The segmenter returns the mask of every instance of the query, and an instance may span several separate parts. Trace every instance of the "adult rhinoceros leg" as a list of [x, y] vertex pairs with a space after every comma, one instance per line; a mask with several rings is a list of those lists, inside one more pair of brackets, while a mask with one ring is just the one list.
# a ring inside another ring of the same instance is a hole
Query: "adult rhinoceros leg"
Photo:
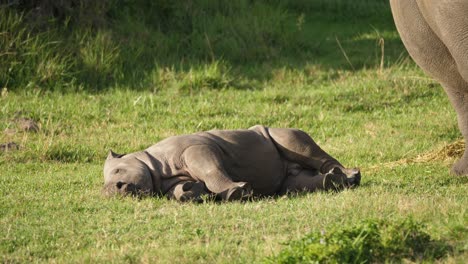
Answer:
[[317, 170], [321, 173], [326, 173], [335, 167], [344, 168], [337, 160], [320, 148], [308, 134], [300, 130], [284, 128], [269, 128], [268, 131], [275, 144], [284, 158], [290, 161], [298, 164], [306, 168]]
[[219, 195], [224, 200], [236, 200], [244, 198], [244, 196], [250, 195], [250, 185], [245, 182], [234, 182], [224, 169], [221, 158], [223, 154], [215, 148], [207, 145], [196, 145], [190, 147], [184, 151], [182, 158], [186, 165], [190, 176], [196, 180], [204, 182], [209, 191]]
[[[454, 2], [430, 1], [418, 3], [414, 0], [390, 0], [394, 20], [402, 40], [409, 53], [416, 63], [428, 74], [440, 82], [448, 96], [457, 114], [458, 124], [467, 145], [468, 143], [468, 54], [468, 23], [466, 17], [468, 5], [462, 1]], [[452, 172], [457, 175], [468, 175], [468, 158], [467, 147], [462, 158], [452, 167]], [[453, 4], [458, 4], [462, 5], [454, 8]], [[461, 8], [461, 10], [450, 12], [456, 10]]]

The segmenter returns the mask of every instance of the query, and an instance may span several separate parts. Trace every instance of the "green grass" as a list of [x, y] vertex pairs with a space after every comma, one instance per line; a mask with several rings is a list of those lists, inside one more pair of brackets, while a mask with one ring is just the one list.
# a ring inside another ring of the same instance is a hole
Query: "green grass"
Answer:
[[[68, 27], [81, 27], [73, 31], [61, 27], [34, 36], [23, 23], [12, 31], [15, 17], [0, 16], [0, 32], [16, 32], [17, 53], [0, 62], [0, 70], [13, 68], [3, 80], [0, 101], [0, 131], [18, 129], [15, 119], [18, 115], [35, 119], [40, 127], [39, 132], [0, 133], [0, 143], [15, 142], [21, 146], [18, 151], [0, 152], [0, 252], [2, 262], [18, 262], [219, 263], [275, 262], [313, 259], [299, 252], [298, 247], [310, 247], [331, 262], [340, 262], [339, 256], [345, 256], [351, 262], [358, 260], [463, 263], [468, 257], [467, 179], [449, 175], [449, 169], [455, 158], [424, 163], [404, 163], [391, 167], [384, 164], [436, 150], [461, 138], [455, 114], [439, 84], [424, 75], [408, 57], [396, 33], [387, 5], [377, 1], [278, 1], [277, 7], [255, 7], [256, 17], [264, 18], [271, 14], [285, 14], [282, 21], [297, 29], [284, 39], [274, 21], [258, 21], [257, 29], [250, 26], [247, 1], [240, 1], [230, 9], [199, 1], [199, 5], [214, 8], [205, 12], [227, 22], [208, 24], [209, 18], [195, 20], [194, 29], [206, 29], [211, 40], [217, 30], [207, 28], [232, 24], [241, 35], [227, 41], [232, 47], [213, 42], [211, 49], [195, 40], [202, 35], [192, 32], [184, 48], [177, 49], [171, 43], [181, 36], [164, 38], [168, 31], [181, 34], [184, 25], [160, 24], [161, 32], [148, 26], [161, 21], [151, 21], [147, 12], [139, 15], [140, 20], [131, 20], [140, 9], [110, 15], [129, 16], [121, 22], [93, 29], [72, 20]], [[362, 187], [340, 193], [318, 193], [263, 199], [242, 203], [181, 204], [161, 198], [105, 198], [101, 195], [103, 163], [109, 148], [120, 153], [140, 150], [168, 136], [205, 130], [245, 128], [257, 124], [275, 127], [295, 127], [306, 131], [327, 151], [348, 166], [362, 168]], [[330, 236], [330, 248], [320, 244], [321, 231]], [[370, 240], [358, 239], [352, 235], [365, 230]], [[140, 36], [123, 43], [121, 38], [130, 33]], [[143, 45], [160, 38], [160, 46]], [[65, 43], [59, 50], [51, 40]], [[367, 257], [357, 259], [358, 252], [364, 252]], [[184, 56], [186, 51], [194, 51], [192, 56]], [[399, 256], [395, 251], [409, 250]], [[339, 247], [348, 243], [357, 247]]]
[[273, 263], [293, 263], [304, 262], [308, 263], [312, 262], [333, 263], [354, 263], [381, 262], [384, 260], [391, 262], [397, 262], [403, 259], [414, 261], [421, 261], [439, 259], [443, 257], [450, 250], [450, 246], [440, 241], [432, 239], [430, 235], [423, 231], [424, 225], [414, 222], [411, 217], [402, 221], [374, 220], [367, 220], [354, 226], [340, 225], [329, 230], [325, 230], [317, 231], [308, 235], [301, 240], [290, 243], [288, 248], [284, 250], [274, 258], [268, 259]]
[[[0, 7], [0, 54], [2, 61], [0, 65], [0, 86], [13, 90], [100, 91], [119, 86], [137, 90], [158, 89], [161, 85], [159, 78], [161, 72], [174, 71], [186, 74], [197, 68], [204, 68], [207, 63], [215, 64], [221, 61], [234, 68], [243, 68], [231, 72], [234, 76], [247, 75], [256, 79], [267, 79], [284, 66], [303, 67], [309, 62], [327, 68], [335, 68], [347, 62], [341, 52], [337, 52], [339, 42], [353, 60], [352, 65], [345, 66], [357, 69], [373, 65], [380, 60], [374, 55], [381, 50], [374, 44], [383, 36], [386, 40], [388, 63], [393, 63], [398, 57], [391, 47], [399, 44], [391, 19], [388, 4], [383, 0], [361, 0], [353, 4], [340, 0], [290, 1], [252, 1], [245, 0], [216, 2], [204, 0], [184, 2], [139, 0], [127, 1], [102, 0], [100, 5], [90, 0], [69, 0], [56, 3], [43, 0], [22, 4]], [[355, 46], [366, 46], [366, 49], [356, 49]], [[75, 7], [70, 9], [67, 3]]]

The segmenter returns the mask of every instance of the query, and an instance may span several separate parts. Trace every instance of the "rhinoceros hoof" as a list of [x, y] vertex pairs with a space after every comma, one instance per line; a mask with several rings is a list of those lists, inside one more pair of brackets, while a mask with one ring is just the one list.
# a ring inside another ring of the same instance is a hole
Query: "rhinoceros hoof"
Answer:
[[452, 166], [451, 173], [456, 176], [468, 176], [468, 159], [463, 158], [458, 161]]
[[191, 191], [188, 191], [180, 196], [179, 201], [182, 202], [188, 202], [201, 203], [203, 202], [203, 198], [199, 195], [195, 194]]
[[184, 183], [183, 184], [181, 188], [182, 188], [183, 193], [178, 200], [182, 202], [191, 202], [200, 203], [204, 201], [202, 196], [204, 195], [208, 195], [209, 194], [206, 190], [205, 188], [205, 184], [202, 182], [195, 182], [189, 181]]
[[226, 195], [225, 201], [243, 200], [249, 198], [252, 194], [252, 189], [249, 183], [240, 183], [239, 186], [229, 189]]
[[[357, 168], [341, 168], [335, 167], [329, 171], [328, 175], [335, 175], [330, 177], [329, 178], [329, 182], [330, 181], [335, 185], [340, 185], [343, 187], [347, 187], [352, 188], [360, 185], [361, 178], [361, 174], [359, 169]], [[343, 181], [345, 175], [346, 179], [344, 180]]]
[[339, 174], [335, 174], [330, 172], [326, 174], [323, 183], [323, 188], [326, 190], [333, 190], [338, 191], [342, 189], [347, 185], [347, 181], [346, 177], [343, 173]]
[[347, 183], [349, 187], [356, 187], [360, 185], [361, 178], [361, 174], [359, 169], [355, 168], [351, 169], [346, 169], [349, 170], [345, 172], [345, 173], [347, 177]]

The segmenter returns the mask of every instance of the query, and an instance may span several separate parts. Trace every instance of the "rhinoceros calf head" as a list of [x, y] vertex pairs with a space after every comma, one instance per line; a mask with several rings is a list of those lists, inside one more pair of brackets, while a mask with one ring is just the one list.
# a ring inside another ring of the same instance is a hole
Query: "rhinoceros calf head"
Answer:
[[110, 151], [104, 165], [104, 186], [103, 193], [107, 195], [121, 194], [125, 195], [129, 194], [133, 195], [150, 194], [154, 192], [154, 189], [151, 174], [147, 166], [134, 155], [120, 155]]

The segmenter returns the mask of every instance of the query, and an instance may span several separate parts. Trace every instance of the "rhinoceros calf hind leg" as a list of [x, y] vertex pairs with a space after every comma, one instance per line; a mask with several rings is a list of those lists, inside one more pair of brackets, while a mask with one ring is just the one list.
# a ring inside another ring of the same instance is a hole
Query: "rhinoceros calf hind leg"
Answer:
[[288, 176], [288, 177], [283, 184], [280, 194], [295, 192], [302, 192], [300, 191], [312, 192], [320, 190], [331, 190], [338, 191], [344, 188], [357, 186], [360, 184], [360, 180], [361, 176], [358, 170], [354, 171], [354, 174], [350, 175], [346, 175], [340, 168], [335, 168], [330, 171], [326, 173], [318, 173], [314, 170], [303, 170], [297, 174]]
[[298, 164], [305, 168], [314, 169], [323, 173], [327, 172], [334, 167], [344, 168], [337, 160], [320, 148], [308, 134], [298, 129], [280, 128], [269, 128], [268, 130], [269, 134], [283, 157], [290, 161]]
[[[409, 53], [416, 63], [428, 74], [441, 83], [457, 114], [458, 125], [465, 139], [465, 152], [462, 158], [452, 168], [452, 172], [456, 175], [468, 175], [468, 155], [466, 145], [468, 141], [468, 54], [468, 24], [465, 17], [468, 10], [468, 5], [462, 2], [444, 3], [438, 1], [428, 2], [423, 2], [403, 0], [390, 0], [394, 20], [402, 40]], [[461, 6], [454, 6], [454, 4], [461, 4]], [[422, 6], [424, 15], [421, 10]]]

